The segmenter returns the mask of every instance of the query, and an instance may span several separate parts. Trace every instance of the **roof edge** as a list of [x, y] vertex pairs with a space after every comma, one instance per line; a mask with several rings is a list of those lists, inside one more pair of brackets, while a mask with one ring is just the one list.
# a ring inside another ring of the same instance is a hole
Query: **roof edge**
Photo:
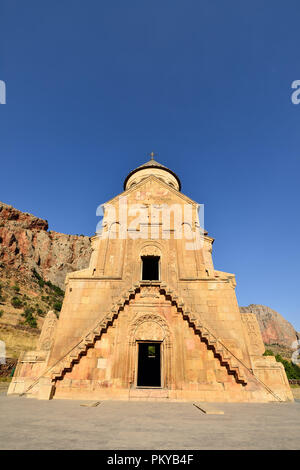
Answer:
[[123, 187], [125, 191], [126, 189], [126, 185], [130, 177], [134, 174], [144, 169], [151, 168], [156, 168], [162, 170], [164, 170], [174, 176], [178, 183], [179, 187], [179, 191], [181, 191], [181, 182], [178, 176], [173, 171], [166, 167], [153, 160], [153, 165], [152, 163], [151, 167], [144, 166], [142, 165], [131, 171], [127, 176], [124, 181]]

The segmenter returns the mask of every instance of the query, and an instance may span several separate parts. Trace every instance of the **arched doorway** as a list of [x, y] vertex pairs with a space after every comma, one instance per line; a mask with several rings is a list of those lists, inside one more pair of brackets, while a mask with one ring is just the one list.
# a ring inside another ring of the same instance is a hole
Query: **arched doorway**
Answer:
[[132, 384], [138, 388], [157, 388], [166, 387], [168, 383], [170, 374], [170, 356], [169, 351], [170, 345], [169, 330], [164, 319], [158, 315], [149, 314], [139, 315], [131, 326], [131, 352]]

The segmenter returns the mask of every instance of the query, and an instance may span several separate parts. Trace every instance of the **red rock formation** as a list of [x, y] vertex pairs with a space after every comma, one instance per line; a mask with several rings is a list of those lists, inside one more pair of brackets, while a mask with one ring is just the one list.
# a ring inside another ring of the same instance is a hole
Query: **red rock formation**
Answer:
[[54, 284], [64, 288], [65, 275], [69, 272], [83, 269], [88, 266], [91, 252], [90, 240], [89, 237], [64, 234], [51, 231], [48, 231], [48, 222], [44, 220], [27, 213], [24, 213], [10, 206], [0, 202], [0, 265], [2, 269], [16, 269], [25, 274], [31, 275], [34, 268], [45, 280], [49, 280]]
[[276, 344], [286, 346], [290, 348], [292, 347], [292, 343], [297, 340], [297, 334], [295, 330], [292, 325], [279, 314], [279, 313], [264, 305], [251, 304], [247, 307], [240, 307], [241, 313], [255, 313], [262, 333], [263, 340], [265, 344]]

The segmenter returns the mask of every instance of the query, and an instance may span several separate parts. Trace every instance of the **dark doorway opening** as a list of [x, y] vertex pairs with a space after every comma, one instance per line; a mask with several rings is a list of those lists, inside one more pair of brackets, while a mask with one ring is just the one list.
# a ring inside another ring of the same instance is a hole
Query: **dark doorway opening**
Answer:
[[160, 257], [158, 256], [143, 256], [142, 259], [142, 280], [159, 280], [159, 261]]
[[138, 367], [137, 386], [152, 387], [161, 387], [161, 368], [160, 359], [161, 343], [138, 343]]

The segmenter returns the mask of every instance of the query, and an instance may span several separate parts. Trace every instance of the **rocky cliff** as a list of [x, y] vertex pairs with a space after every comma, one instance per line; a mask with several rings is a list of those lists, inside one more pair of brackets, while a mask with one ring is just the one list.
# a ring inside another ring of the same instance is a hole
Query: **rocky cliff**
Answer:
[[291, 348], [293, 342], [297, 340], [298, 334], [290, 323], [282, 317], [279, 313], [264, 305], [251, 304], [247, 307], [240, 307], [241, 313], [255, 313], [259, 323], [264, 343], [267, 344], [276, 344], [285, 346]]
[[64, 289], [64, 282], [66, 273], [82, 269], [88, 266], [91, 253], [90, 239], [86, 236], [80, 236], [63, 234], [52, 231], [48, 231], [48, 222], [44, 220], [27, 213], [22, 212], [9, 205], [0, 202], [0, 268], [16, 270], [25, 275], [31, 276], [34, 268], [42, 278]]

